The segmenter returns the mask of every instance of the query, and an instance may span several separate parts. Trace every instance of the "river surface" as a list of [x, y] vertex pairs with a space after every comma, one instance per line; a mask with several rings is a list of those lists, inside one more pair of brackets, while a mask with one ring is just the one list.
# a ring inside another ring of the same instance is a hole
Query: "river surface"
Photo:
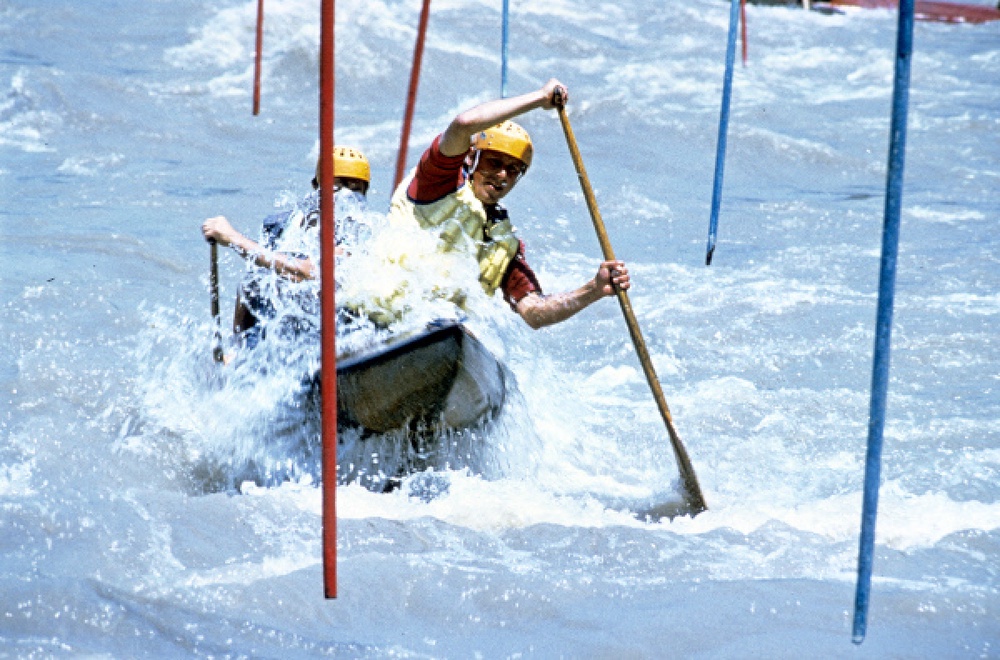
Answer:
[[[318, 1], [270, 0], [266, 3], [261, 113], [251, 114], [256, 1], [0, 0], [0, 625], [1, 657], [156, 657], [997, 658], [1000, 652], [1000, 25], [916, 24], [891, 373], [868, 636], [860, 647], [851, 642], [897, 18], [892, 11], [850, 10], [835, 14], [748, 5], [748, 64], [737, 60], [718, 242], [711, 267], [704, 266], [729, 12], [724, 1], [511, 2], [509, 90], [521, 94], [557, 77], [570, 88], [570, 118], [613, 245], [633, 274], [631, 299], [674, 419], [711, 508], [697, 517], [658, 515], [679, 499], [677, 465], [618, 307], [607, 299], [560, 326], [532, 332], [499, 300], [477, 302], [471, 322], [512, 373], [503, 414], [452, 457], [383, 494], [347, 475], [338, 489], [338, 599], [323, 599], [319, 476], [314, 424], [293, 401], [297, 379], [279, 368], [225, 372], [212, 364], [208, 249], [199, 232], [202, 219], [224, 213], [242, 232], [256, 237], [262, 219], [308, 193], [317, 151]], [[337, 142], [362, 146], [372, 163], [371, 210], [383, 212], [390, 197], [420, 2], [352, 0], [337, 2]], [[506, 202], [546, 292], [570, 290], [591, 277], [601, 253], [556, 114], [538, 111], [522, 118], [537, 147], [533, 167]], [[500, 2], [433, 2], [408, 158], [410, 163], [458, 111], [501, 94]], [[232, 250], [219, 252], [224, 318], [244, 268]]]

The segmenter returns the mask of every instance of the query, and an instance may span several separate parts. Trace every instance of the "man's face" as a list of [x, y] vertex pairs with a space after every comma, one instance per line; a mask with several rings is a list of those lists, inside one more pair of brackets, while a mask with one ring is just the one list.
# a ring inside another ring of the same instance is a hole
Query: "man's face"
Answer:
[[496, 204], [512, 189], [526, 168], [523, 162], [518, 159], [496, 151], [484, 150], [480, 155], [479, 160], [470, 182], [474, 193], [479, 200], [485, 204]]
[[346, 188], [364, 195], [366, 194], [368, 183], [362, 179], [347, 177], [335, 177], [334, 182], [334, 190], [336, 191], [342, 188]]

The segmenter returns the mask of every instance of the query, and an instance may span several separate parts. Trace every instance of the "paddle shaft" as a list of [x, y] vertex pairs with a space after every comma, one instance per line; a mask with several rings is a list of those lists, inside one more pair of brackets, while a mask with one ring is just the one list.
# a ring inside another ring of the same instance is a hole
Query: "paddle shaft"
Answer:
[[[673, 424], [671, 415], [628, 297], [627, 292], [616, 287], [616, 294], [630, 332], [631, 338], [656, 403], [667, 429], [682, 480], [686, 489], [688, 502], [692, 509], [692, 513], [696, 514], [707, 509], [698, 481], [686, 450]], [[560, 103], [557, 107], [564, 132], [602, 250], [605, 260], [615, 260], [615, 256], [598, 208], [595, 196], [588, 177], [564, 106]]]
[[217, 244], [215, 240], [210, 240], [210, 281], [211, 303], [211, 312], [213, 320], [214, 329], [213, 346], [213, 357], [216, 362], [223, 362], [224, 357], [221, 342], [218, 273], [218, 255]]

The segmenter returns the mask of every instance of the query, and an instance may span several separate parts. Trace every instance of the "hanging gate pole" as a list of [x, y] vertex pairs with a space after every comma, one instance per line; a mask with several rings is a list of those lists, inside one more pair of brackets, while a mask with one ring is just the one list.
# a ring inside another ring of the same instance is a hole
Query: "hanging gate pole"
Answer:
[[260, 107], [260, 90], [262, 50], [264, 7], [264, 0], [258, 0], [257, 17], [255, 58], [254, 75], [253, 98], [253, 116], [259, 115]]
[[334, 39], [335, 0], [322, 0], [320, 51], [320, 99], [319, 103], [320, 165], [319, 169], [320, 193], [320, 285], [321, 311], [321, 409], [323, 558], [325, 598], [337, 598], [337, 537], [336, 533], [337, 437], [336, 337], [335, 266], [335, 225], [333, 188], [334, 174], [333, 169], [335, 70]]
[[862, 519], [852, 640], [856, 644], [862, 643], [866, 633], [880, 477], [881, 457], [889, 375], [890, 344], [901, 210], [910, 70], [913, 34], [914, 0], [900, 0], [891, 127], [878, 302], [866, 461]]
[[706, 265], [710, 265], [715, 247], [722, 188], [730, 104], [735, 53], [736, 35], [739, 17], [740, 0], [731, 0], [730, 22], [728, 35], [726, 61], [718, 137], [716, 162], [710, 222], [706, 259]]
[[742, 64], [746, 67], [748, 56], [747, 32], [746, 17], [746, 0], [740, 0], [740, 15], [741, 37], [741, 44]]
[[398, 186], [404, 177], [405, 171], [409, 137], [411, 128], [413, 112], [418, 85], [426, 31], [429, 14], [430, 0], [423, 0], [414, 52], [413, 65], [410, 79], [406, 106], [395, 175], [393, 190]]
[[509, 30], [509, 0], [503, 0], [502, 15], [502, 45], [501, 49], [502, 59], [501, 84], [501, 97], [506, 99], [508, 86], [508, 52]]

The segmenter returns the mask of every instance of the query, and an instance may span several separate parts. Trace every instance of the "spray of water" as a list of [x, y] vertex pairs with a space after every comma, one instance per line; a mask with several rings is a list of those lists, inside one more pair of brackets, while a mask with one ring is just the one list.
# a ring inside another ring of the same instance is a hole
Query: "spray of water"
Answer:
[[[212, 325], [187, 319], [169, 304], [152, 310], [149, 332], [140, 339], [136, 361], [142, 372], [137, 380], [143, 405], [132, 435], [143, 435], [143, 446], [156, 446], [187, 475], [193, 491], [235, 490], [245, 482], [270, 486], [291, 480], [315, 483], [320, 479], [319, 290], [316, 280], [293, 282], [269, 269], [250, 265], [240, 285], [241, 295], [260, 320], [249, 336], [229, 339], [226, 365], [214, 364], [205, 352]], [[511, 315], [480, 289], [476, 263], [461, 255], [441, 253], [433, 235], [418, 229], [388, 229], [384, 216], [365, 210], [356, 199], [338, 198], [338, 244], [345, 253], [337, 259], [338, 354], [340, 358], [361, 353], [388, 338], [420, 330], [439, 320], [460, 320], [502, 361], [506, 353], [504, 333], [511, 330]], [[361, 428], [342, 427], [338, 431], [338, 480], [380, 490], [398, 486], [407, 474], [461, 470], [490, 480], [528, 469], [538, 444], [513, 372], [506, 368], [507, 403], [499, 415], [476, 428], [457, 430], [421, 419], [400, 430], [377, 435]], [[275, 249], [319, 262], [316, 196], [312, 195], [293, 203]]]

